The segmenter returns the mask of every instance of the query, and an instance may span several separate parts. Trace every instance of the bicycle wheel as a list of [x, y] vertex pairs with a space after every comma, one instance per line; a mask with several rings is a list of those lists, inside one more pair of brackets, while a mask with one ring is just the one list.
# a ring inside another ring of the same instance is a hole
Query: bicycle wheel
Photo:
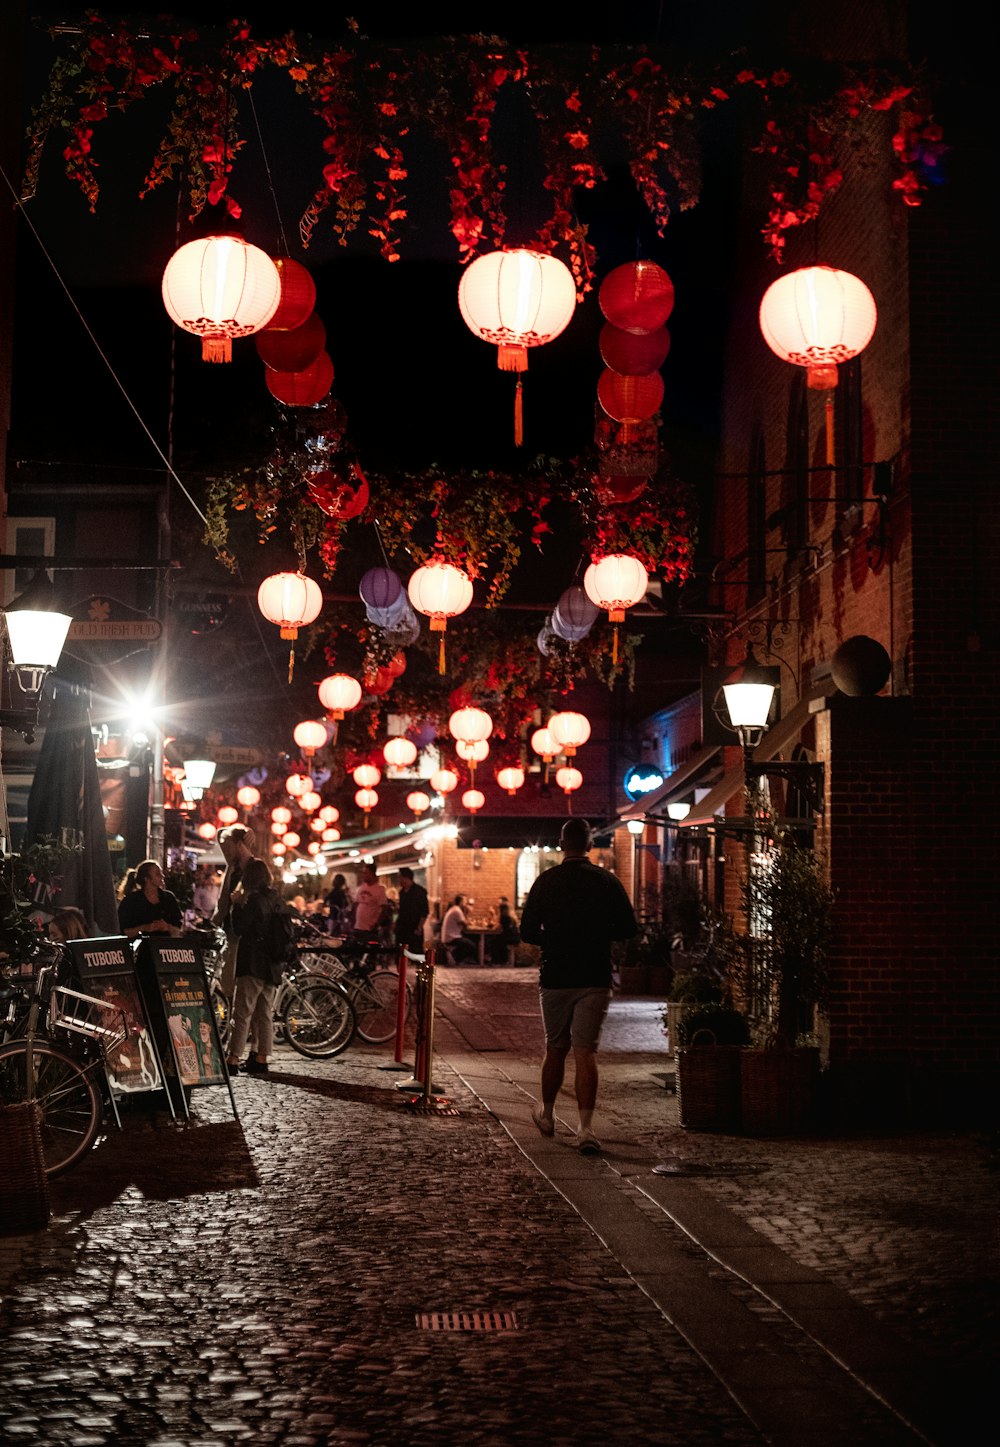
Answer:
[[[352, 997], [356, 1015], [358, 1036], [369, 1043], [383, 1043], [394, 1036], [397, 1028], [397, 1014], [399, 991], [399, 975], [395, 970], [379, 969], [359, 980], [353, 990]], [[408, 1017], [412, 1004], [412, 991], [407, 983], [406, 990], [406, 1014]]]
[[356, 1029], [356, 1016], [351, 1000], [346, 991], [334, 982], [316, 976], [288, 983], [288, 999], [281, 1015], [287, 1042], [299, 1053], [310, 1058], [326, 1058], [339, 1054], [350, 1044]]
[[211, 991], [211, 1002], [216, 1021], [219, 1037], [223, 1050], [227, 1052], [232, 1029], [232, 1008], [230, 1000], [218, 983], [214, 981]]
[[[32, 1047], [33, 1097], [42, 1111], [41, 1132], [46, 1174], [54, 1178], [73, 1166], [94, 1146], [104, 1117], [101, 1095], [91, 1075], [74, 1059], [48, 1042], [36, 1041]], [[27, 1041], [9, 1042], [0, 1048], [0, 1102], [8, 1105], [27, 1101]]]

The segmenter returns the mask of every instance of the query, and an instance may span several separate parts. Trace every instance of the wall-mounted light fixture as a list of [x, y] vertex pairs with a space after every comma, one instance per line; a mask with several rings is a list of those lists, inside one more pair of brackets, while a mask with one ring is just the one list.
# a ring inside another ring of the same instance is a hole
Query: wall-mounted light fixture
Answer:
[[46, 678], [58, 662], [72, 619], [57, 609], [54, 589], [45, 569], [39, 568], [23, 592], [4, 609], [8, 652], [7, 671], [13, 674], [19, 688], [27, 700], [27, 706], [20, 709], [0, 709], [0, 726], [18, 729], [28, 744], [33, 741], [42, 689]]
[[722, 685], [731, 728], [738, 735], [743, 751], [744, 775], [748, 786], [755, 786], [763, 776], [780, 777], [793, 784], [817, 812], [822, 812], [824, 772], [823, 764], [806, 761], [756, 761], [753, 756], [767, 729], [767, 721], [775, 686], [763, 676], [761, 666], [753, 653], [752, 646], [748, 646], [747, 654], [732, 682]]

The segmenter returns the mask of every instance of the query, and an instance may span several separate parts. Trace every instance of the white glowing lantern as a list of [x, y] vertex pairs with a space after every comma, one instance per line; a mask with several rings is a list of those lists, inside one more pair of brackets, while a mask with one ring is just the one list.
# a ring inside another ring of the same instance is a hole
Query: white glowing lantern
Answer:
[[615, 664], [618, 660], [618, 625], [625, 620], [625, 611], [643, 599], [648, 585], [648, 574], [637, 558], [626, 554], [610, 554], [589, 565], [585, 573], [583, 583], [587, 595], [595, 605], [607, 611], [609, 620], [614, 626], [612, 659]]
[[568, 757], [572, 757], [578, 748], [582, 747], [590, 737], [591, 727], [589, 720], [580, 712], [564, 711], [555, 714], [550, 718], [547, 727], [550, 735]]
[[458, 298], [461, 315], [473, 334], [498, 347], [498, 368], [517, 373], [514, 422], [514, 439], [517, 446], [523, 442], [521, 373], [528, 369], [528, 349], [546, 344], [562, 333], [572, 318], [576, 304], [576, 284], [569, 268], [555, 257], [523, 248], [510, 248], [481, 256], [467, 266], [460, 280]]
[[383, 755], [386, 761], [391, 767], [398, 768], [407, 767], [416, 760], [418, 751], [416, 746], [412, 741], [402, 737], [395, 737], [388, 740], [383, 749]]
[[288, 831], [288, 824], [280, 821], [274, 821], [270, 827], [270, 832], [278, 838], [282, 837]]
[[228, 826], [237, 822], [239, 818], [239, 811], [231, 805], [223, 805], [217, 812], [217, 819], [220, 825], [224, 826]]
[[580, 788], [583, 782], [583, 776], [580, 770], [571, 766], [565, 766], [556, 771], [556, 784], [568, 795]]
[[302, 774], [293, 774], [287, 778], [285, 783], [286, 791], [291, 797], [300, 798], [304, 794], [312, 790], [314, 786], [312, 775]]
[[208, 362], [230, 363], [232, 339], [248, 336], [266, 327], [278, 308], [281, 297], [281, 276], [274, 262], [265, 252], [230, 233], [201, 238], [182, 245], [171, 257], [163, 273], [161, 287], [163, 303], [171, 319], [183, 329], [202, 338], [202, 359]]
[[311, 813], [318, 809], [322, 802], [321, 796], [316, 791], [307, 791], [299, 797], [299, 804], [302, 810], [306, 812]]
[[318, 686], [318, 696], [330, 719], [336, 721], [342, 720], [347, 712], [353, 710], [360, 703], [363, 692], [360, 682], [348, 674], [338, 673], [324, 678]]
[[484, 739], [474, 742], [456, 741], [456, 752], [460, 758], [474, 768], [475, 764], [483, 761], [488, 757], [490, 750], [489, 744]]
[[546, 765], [550, 764], [559, 753], [561, 748], [548, 727], [542, 727], [534, 731], [531, 736], [530, 745], [533, 751], [540, 756]]
[[318, 818], [328, 825], [336, 824], [340, 817], [340, 811], [336, 806], [328, 805], [324, 805], [318, 812]]
[[322, 844], [317, 840], [313, 840], [308, 843], [307, 848], [308, 852], [314, 856], [319, 854], [322, 848]]
[[292, 816], [291, 810], [284, 806], [276, 806], [271, 811], [271, 817], [272, 821], [286, 825], [291, 822]]
[[240, 788], [237, 792], [237, 800], [244, 810], [252, 810], [260, 801], [260, 790], [251, 785], [247, 785]]
[[263, 616], [279, 627], [281, 639], [290, 641], [288, 683], [292, 681], [294, 665], [294, 644], [299, 629], [315, 621], [322, 609], [322, 593], [315, 581], [301, 573], [282, 572], [265, 578], [258, 589], [257, 602]]
[[316, 817], [309, 821], [309, 826], [312, 831], [320, 835], [326, 827], [325, 822], [320, 818]]
[[407, 587], [408, 597], [414, 609], [429, 618], [430, 629], [441, 633], [438, 664], [439, 673], [445, 673], [445, 632], [448, 618], [461, 614], [470, 606], [473, 596], [473, 584], [465, 573], [448, 563], [436, 562], [419, 567], [410, 577]]
[[357, 790], [355, 794], [355, 804], [364, 811], [364, 826], [367, 827], [369, 814], [378, 804], [379, 796], [375, 788], [363, 787]]
[[341, 837], [341, 832], [336, 828], [331, 826], [325, 829], [321, 837], [324, 843], [332, 843], [338, 841]]
[[323, 724], [315, 720], [305, 720], [297, 724], [293, 732], [293, 739], [306, 759], [311, 758], [317, 750], [323, 747], [327, 741], [327, 730]]
[[199, 837], [207, 841], [211, 841], [215, 838], [217, 831], [216, 826], [210, 822], [207, 821], [200, 824], [196, 831]]
[[465, 809], [474, 814], [485, 805], [485, 796], [479, 789], [469, 789], [464, 791], [461, 797], [462, 804]]
[[506, 766], [498, 771], [496, 776], [498, 785], [505, 790], [510, 796], [514, 796], [519, 788], [523, 786], [525, 779], [524, 770], [518, 766]]
[[408, 794], [406, 801], [407, 805], [418, 817], [430, 807], [430, 799], [428, 795], [422, 791], [417, 790]]
[[301, 841], [299, 834], [293, 831], [286, 831], [283, 837], [283, 843], [287, 849], [296, 849], [299, 845]]
[[781, 277], [767, 289], [760, 304], [759, 321], [763, 337], [773, 352], [783, 360], [806, 368], [808, 388], [826, 392], [826, 464], [834, 464], [833, 425], [833, 395], [838, 379], [838, 364], [857, 356], [870, 342], [877, 324], [877, 307], [869, 288], [853, 274], [820, 265], [802, 268]]
[[381, 780], [381, 772], [377, 766], [368, 763], [355, 766], [352, 776], [356, 784], [361, 788], [374, 788]]
[[429, 782], [432, 788], [443, 795], [450, 793], [458, 786], [459, 778], [456, 772], [447, 768], [441, 768], [431, 775]]
[[271, 845], [271, 853], [275, 856], [280, 858], [284, 856], [286, 852], [286, 845], [279, 839], [275, 839]]

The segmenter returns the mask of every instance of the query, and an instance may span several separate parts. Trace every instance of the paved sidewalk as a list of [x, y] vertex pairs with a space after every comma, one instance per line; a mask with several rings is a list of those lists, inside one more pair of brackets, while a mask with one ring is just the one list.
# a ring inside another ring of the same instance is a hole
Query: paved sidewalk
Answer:
[[[766, 1142], [684, 1133], [664, 1078], [672, 1070], [653, 1002], [616, 999], [607, 1025], [598, 1126], [605, 1158], [580, 1159], [565, 1123], [549, 1142], [529, 1122], [540, 1044], [534, 974], [528, 970], [439, 970], [435, 1076], [450, 1104], [429, 1113], [407, 1109], [389, 1048], [355, 1046], [332, 1062], [311, 1062], [283, 1051], [270, 1080], [237, 1077], [238, 1122], [223, 1090], [194, 1092], [195, 1123], [183, 1128], [136, 1109], [74, 1173], [53, 1184], [53, 1219], [47, 1232], [0, 1237], [0, 1436], [11, 1442], [179, 1447], [245, 1442], [320, 1444], [676, 1444], [886, 1447], [919, 1441], [958, 1446], [983, 1439], [974, 1413], [986, 1398], [997, 1347], [997, 1180], [983, 1139], [972, 1136]], [[891, 1386], [897, 1400], [879, 1401], [869, 1379]], [[685, 1174], [654, 1175], [654, 1164], [671, 1165]]]

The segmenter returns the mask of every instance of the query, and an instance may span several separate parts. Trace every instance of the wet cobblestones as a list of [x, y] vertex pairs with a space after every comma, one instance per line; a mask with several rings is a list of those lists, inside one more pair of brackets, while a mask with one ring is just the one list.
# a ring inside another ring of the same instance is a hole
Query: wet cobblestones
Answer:
[[[752, 1447], [763, 1440], [704, 1364], [566, 1202], [514, 1147], [504, 1129], [441, 1059], [456, 1117], [406, 1112], [383, 1048], [354, 1046], [332, 1062], [309, 1062], [282, 1052], [270, 1080], [237, 1077], [238, 1122], [223, 1090], [195, 1092], [193, 1125], [185, 1128], [137, 1108], [73, 1174], [53, 1184], [53, 1217], [48, 1231], [0, 1239], [0, 1435], [8, 1441], [86, 1447], [210, 1447], [245, 1442], [358, 1447], [671, 1442], [679, 1447]], [[605, 1037], [599, 1131], [689, 1161], [766, 1163], [762, 1174], [700, 1178], [698, 1187], [932, 1352], [944, 1367], [964, 1354], [983, 1367], [996, 1350], [996, 1182], [975, 1139], [761, 1142], [683, 1133], [662, 1076], [671, 1070], [653, 1002], [615, 1001]], [[441, 971], [441, 996], [477, 1013], [514, 1057], [533, 1062], [540, 1046], [534, 983], [521, 971]], [[515, 1312], [517, 1329], [491, 1332], [422, 1331], [421, 1312]], [[642, 1193], [639, 1178], [624, 1187], [674, 1241], [683, 1234]], [[780, 1329], [780, 1314], [745, 1287], [746, 1303]]]

